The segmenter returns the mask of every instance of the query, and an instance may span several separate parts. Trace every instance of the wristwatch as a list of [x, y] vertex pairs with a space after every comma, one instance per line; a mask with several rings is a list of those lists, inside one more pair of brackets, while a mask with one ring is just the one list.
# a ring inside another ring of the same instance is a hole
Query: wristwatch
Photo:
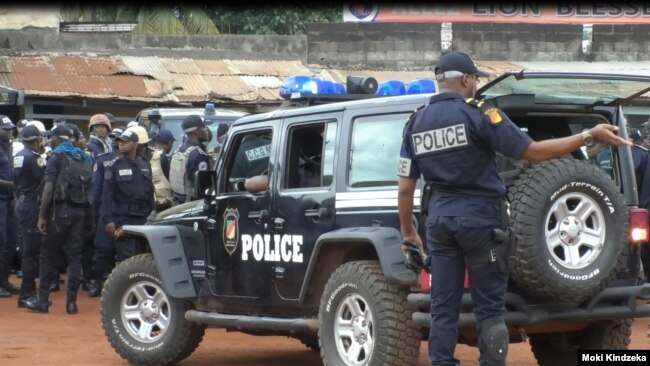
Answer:
[[582, 133], [582, 138], [583, 144], [587, 147], [591, 147], [594, 143], [594, 139], [592, 135], [589, 131], [590, 130], [585, 129]]

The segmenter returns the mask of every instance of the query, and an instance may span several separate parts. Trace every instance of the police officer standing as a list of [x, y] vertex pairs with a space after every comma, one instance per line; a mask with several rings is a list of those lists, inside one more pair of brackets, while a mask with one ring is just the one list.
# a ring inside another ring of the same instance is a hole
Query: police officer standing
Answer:
[[615, 135], [618, 127], [602, 123], [584, 133], [562, 138], [534, 142], [498, 109], [485, 107], [473, 99], [479, 78], [488, 74], [478, 70], [468, 54], [453, 52], [441, 57], [434, 69], [440, 92], [432, 97], [429, 105], [415, 112], [405, 127], [399, 170], [399, 188], [398, 201], [401, 232], [404, 240], [414, 243], [422, 249], [422, 242], [412, 223], [413, 196], [419, 175], [433, 187], [430, 201], [421, 203], [428, 206], [426, 230], [427, 248], [430, 255], [432, 312], [432, 318], [429, 339], [429, 358], [432, 365], [455, 365], [460, 362], [453, 357], [458, 336], [458, 323], [465, 271], [467, 267], [477, 326], [481, 365], [505, 365], [509, 338], [503, 315], [505, 311], [505, 298], [508, 275], [506, 269], [500, 270], [508, 259], [499, 257], [493, 231], [507, 227], [504, 200], [506, 189], [497, 172], [495, 160], [495, 150], [511, 158], [536, 162], [563, 156], [579, 149], [581, 144], [596, 140], [612, 145], [622, 145], [630, 143]]
[[38, 276], [38, 263], [42, 236], [37, 227], [39, 209], [38, 198], [45, 168], [45, 161], [40, 152], [42, 141], [42, 134], [36, 126], [28, 125], [21, 130], [21, 137], [24, 148], [14, 156], [14, 184], [16, 195], [18, 199], [16, 205], [16, 215], [22, 238], [22, 261], [21, 265], [22, 279], [17, 307], [25, 307], [27, 300], [36, 296], [36, 287], [35, 280]]
[[87, 143], [87, 147], [92, 153], [93, 158], [96, 158], [100, 154], [108, 152], [112, 150], [112, 143], [109, 134], [111, 130], [111, 123], [106, 115], [102, 114], [95, 114], [90, 119], [89, 124], [89, 128], [91, 135]]
[[12, 159], [12, 144], [13, 130], [15, 126], [7, 116], [0, 115], [0, 297], [9, 297], [13, 294], [18, 293], [18, 289], [11, 284], [8, 280], [10, 272], [10, 264], [14, 254], [14, 245], [16, 242], [16, 220], [14, 208], [13, 182], [14, 178]]
[[[119, 150], [122, 156], [115, 158], [105, 166], [102, 201], [100, 214], [104, 221], [104, 228], [109, 237], [115, 237], [116, 230], [124, 225], [144, 225], [149, 214], [155, 209], [152, 178], [150, 164], [143, 158], [137, 155], [138, 136], [134, 131], [127, 128], [123, 134], [118, 137]], [[115, 238], [116, 263], [138, 254], [143, 253], [144, 249], [138, 240], [130, 237], [124, 238]]]
[[170, 167], [169, 179], [172, 191], [172, 198], [175, 204], [187, 202], [198, 198], [193, 181], [194, 173], [201, 170], [207, 170], [211, 168], [210, 161], [210, 156], [204, 151], [202, 143], [208, 140], [208, 132], [203, 118], [197, 115], [190, 115], [184, 119], [181, 126], [187, 137], [186, 141], [183, 144], [172, 156]]
[[170, 154], [173, 146], [174, 141], [176, 141], [172, 133], [169, 129], [160, 129], [156, 134], [154, 138], [154, 144], [156, 149], [161, 150], [160, 160], [162, 171], [164, 175], [167, 180], [169, 179], [169, 174], [171, 158]]
[[117, 156], [119, 150], [117, 137], [123, 133], [123, 128], [116, 128], [111, 131], [111, 136], [113, 144], [113, 150], [97, 156], [93, 166], [92, 183], [92, 205], [95, 212], [96, 230], [93, 244], [94, 250], [92, 261], [92, 266], [91, 281], [88, 292], [90, 297], [96, 297], [100, 296], [105, 278], [114, 266], [115, 262], [115, 249], [112, 237], [109, 237], [104, 229], [104, 221], [100, 214], [100, 210], [102, 201], [104, 176], [106, 165], [110, 164]]
[[42, 197], [39, 213], [38, 230], [45, 235], [41, 248], [39, 268], [40, 278], [38, 298], [26, 301], [27, 309], [46, 314], [49, 310], [49, 300], [50, 286], [57, 278], [59, 259], [65, 254], [68, 281], [66, 308], [67, 314], [77, 314], [76, 299], [81, 280], [81, 261], [85, 232], [87, 231], [85, 217], [90, 211], [90, 202], [92, 159], [82, 150], [72, 145], [73, 132], [63, 124], [52, 129], [51, 143], [54, 149], [46, 164]]

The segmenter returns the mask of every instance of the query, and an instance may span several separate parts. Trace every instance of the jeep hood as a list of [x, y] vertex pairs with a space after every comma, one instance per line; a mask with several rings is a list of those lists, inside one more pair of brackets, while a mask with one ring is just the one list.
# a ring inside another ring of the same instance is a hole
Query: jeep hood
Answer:
[[591, 105], [620, 105], [640, 96], [650, 92], [650, 76], [614, 74], [583, 73], [567, 72], [562, 73], [554, 72], [528, 72], [522, 71], [505, 73], [479, 89], [476, 94], [476, 99], [491, 99], [506, 95], [534, 95], [534, 104], [568, 104]]
[[202, 199], [200, 200], [193, 201], [178, 205], [163, 211], [159, 213], [151, 219], [151, 222], [158, 222], [197, 216], [203, 214], [203, 208], [204, 202]]

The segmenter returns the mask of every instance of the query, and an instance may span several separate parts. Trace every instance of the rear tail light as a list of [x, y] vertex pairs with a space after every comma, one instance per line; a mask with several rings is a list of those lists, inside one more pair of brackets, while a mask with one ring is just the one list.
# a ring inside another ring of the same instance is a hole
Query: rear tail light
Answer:
[[629, 215], [629, 221], [630, 225], [629, 230], [629, 235], [631, 243], [636, 244], [642, 244], [649, 241], [650, 233], [649, 214], [647, 209], [634, 208], [630, 210]]

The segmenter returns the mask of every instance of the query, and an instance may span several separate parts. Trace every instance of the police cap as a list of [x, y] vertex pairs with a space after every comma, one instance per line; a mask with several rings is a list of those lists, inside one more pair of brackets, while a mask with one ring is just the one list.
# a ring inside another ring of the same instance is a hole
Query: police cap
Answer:
[[196, 130], [198, 128], [205, 127], [205, 123], [202, 117], [198, 115], [190, 115], [186, 117], [185, 117], [181, 125], [184, 132], [192, 132]]
[[135, 131], [128, 129], [127, 129], [116, 139], [123, 141], [129, 141], [133, 142], [138, 143], [138, 136]]
[[482, 77], [486, 77], [490, 75], [489, 73], [479, 70], [470, 56], [465, 53], [456, 51], [443, 55], [438, 61], [435, 68], [436, 79], [441, 80], [452, 78], [460, 77], [466, 74], [476, 75]]
[[175, 139], [171, 130], [167, 129], [160, 129], [155, 136], [154, 141], [164, 143], [175, 141]]
[[116, 122], [115, 116], [112, 113], [106, 112], [107, 113], [103, 113], [108, 119], [111, 123]]
[[52, 129], [50, 133], [51, 136], [57, 136], [63, 139], [68, 139], [72, 137], [73, 137], [73, 131], [65, 125], [58, 125]]
[[33, 141], [38, 139], [38, 138], [42, 136], [41, 131], [34, 125], [26, 125], [22, 130], [20, 136], [21, 134], [21, 140], [27, 142]]
[[66, 126], [71, 130], [74, 138], [78, 140], [81, 136], [81, 132], [79, 128], [74, 124], [67, 124]]
[[630, 128], [629, 131], [629, 138], [633, 140], [641, 140], [642, 136], [640, 131], [638, 129], [634, 128]]
[[9, 117], [4, 115], [0, 115], [0, 126], [2, 129], [9, 130], [15, 128], [16, 126], [14, 125]]
[[65, 124], [67, 123], [66, 119], [62, 116], [57, 116], [53, 118], [53, 123], [56, 124]]
[[109, 136], [115, 138], [119, 137], [124, 131], [124, 129], [120, 127], [116, 127], [110, 132]]

